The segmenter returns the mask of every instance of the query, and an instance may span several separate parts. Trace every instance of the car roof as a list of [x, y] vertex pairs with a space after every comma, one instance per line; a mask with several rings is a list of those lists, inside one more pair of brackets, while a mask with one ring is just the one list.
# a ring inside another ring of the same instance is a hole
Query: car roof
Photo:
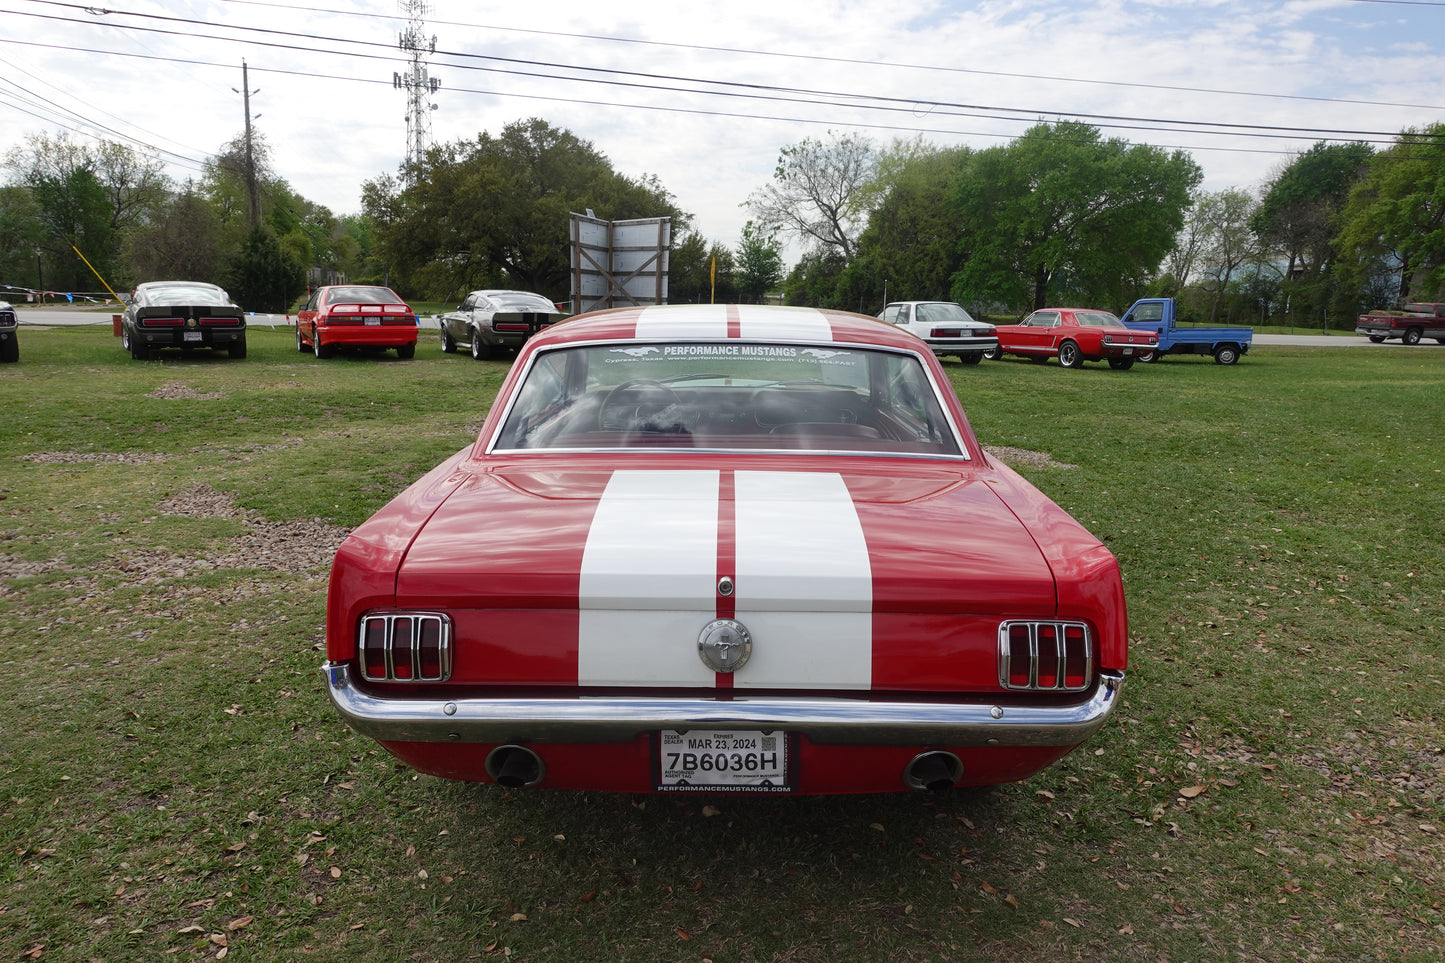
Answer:
[[768, 305], [721, 305], [681, 304], [624, 307], [578, 315], [556, 323], [532, 338], [527, 346], [540, 348], [563, 343], [616, 340], [669, 341], [699, 341], [740, 340], [874, 345], [918, 352], [921, 343], [915, 335], [873, 317], [838, 310]]

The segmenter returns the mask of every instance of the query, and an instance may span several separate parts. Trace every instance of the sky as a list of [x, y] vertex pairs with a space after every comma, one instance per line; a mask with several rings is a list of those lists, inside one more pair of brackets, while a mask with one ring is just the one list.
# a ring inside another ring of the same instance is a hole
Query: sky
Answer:
[[934, 0], [737, 0], [721, 3], [553, 0], [508, 3], [402, 0], [125, 0], [106, 8], [52, 0], [0, 0], [0, 154], [41, 132], [88, 143], [101, 136], [155, 155], [181, 183], [244, 129], [242, 61], [248, 68], [252, 122], [271, 148], [273, 169], [301, 195], [340, 214], [359, 213], [362, 182], [395, 172], [407, 153], [407, 95], [393, 79], [412, 70], [398, 42], [413, 8], [422, 7], [433, 143], [455, 142], [537, 116], [588, 141], [628, 177], [656, 176], [705, 238], [735, 248], [749, 215], [746, 200], [771, 179], [782, 147], [854, 132], [885, 148], [897, 138], [978, 149], [1005, 144], [1040, 120], [1080, 119], [1126, 141], [1187, 150], [1205, 171], [1204, 190], [1258, 189], [1294, 155], [1322, 139], [1365, 140], [1384, 146], [1403, 128], [1445, 121], [1445, 0]]

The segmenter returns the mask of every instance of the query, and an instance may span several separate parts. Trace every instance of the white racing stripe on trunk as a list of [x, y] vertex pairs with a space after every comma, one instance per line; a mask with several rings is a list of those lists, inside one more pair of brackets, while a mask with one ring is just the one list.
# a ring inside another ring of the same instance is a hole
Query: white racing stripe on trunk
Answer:
[[811, 308], [782, 308], [740, 304], [738, 308], [740, 325], [740, 336], [744, 338], [797, 340], [829, 342], [833, 340], [831, 325], [825, 316]]
[[579, 685], [713, 685], [716, 676], [699, 659], [695, 644], [702, 627], [715, 617], [719, 475], [718, 471], [617, 471], [612, 475], [597, 508], [583, 553], [579, 597]]
[[736, 688], [783, 687], [868, 689], [871, 685], [872, 643], [871, 564], [860, 521], [848, 489], [838, 474], [742, 471], [736, 475], [736, 545], [737, 617], [749, 630], [754, 642], [751, 660], [733, 679]]
[[640, 312], [636, 327], [635, 336], [640, 339], [708, 338], [721, 340], [727, 338], [727, 305], [702, 305], [647, 307]]

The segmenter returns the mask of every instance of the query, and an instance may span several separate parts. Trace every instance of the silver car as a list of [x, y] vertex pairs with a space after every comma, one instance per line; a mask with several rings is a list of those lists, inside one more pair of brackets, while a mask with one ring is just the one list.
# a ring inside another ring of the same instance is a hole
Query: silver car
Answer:
[[566, 316], [553, 302], [541, 295], [529, 292], [508, 290], [479, 290], [471, 292], [455, 310], [440, 317], [442, 350], [447, 353], [456, 352], [461, 345], [468, 345], [473, 359], [498, 357], [508, 351], [517, 349], [532, 335]]

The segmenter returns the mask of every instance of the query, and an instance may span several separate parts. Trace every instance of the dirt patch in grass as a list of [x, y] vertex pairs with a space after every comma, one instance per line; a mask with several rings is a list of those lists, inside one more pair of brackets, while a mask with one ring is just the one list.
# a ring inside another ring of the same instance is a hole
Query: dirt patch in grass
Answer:
[[49, 451], [17, 456], [20, 460], [38, 464], [78, 464], [101, 463], [142, 464], [157, 462], [162, 460], [167, 456], [157, 453], [91, 452], [81, 451]]
[[225, 397], [224, 393], [218, 392], [202, 392], [182, 382], [167, 382], [148, 394], [147, 397], [170, 400], [177, 399], [186, 399], [213, 400]]
[[1021, 465], [1037, 468], [1059, 468], [1070, 469], [1077, 468], [1077, 465], [1056, 461], [1047, 453], [1006, 446], [984, 446], [987, 453], [1013, 467]]

